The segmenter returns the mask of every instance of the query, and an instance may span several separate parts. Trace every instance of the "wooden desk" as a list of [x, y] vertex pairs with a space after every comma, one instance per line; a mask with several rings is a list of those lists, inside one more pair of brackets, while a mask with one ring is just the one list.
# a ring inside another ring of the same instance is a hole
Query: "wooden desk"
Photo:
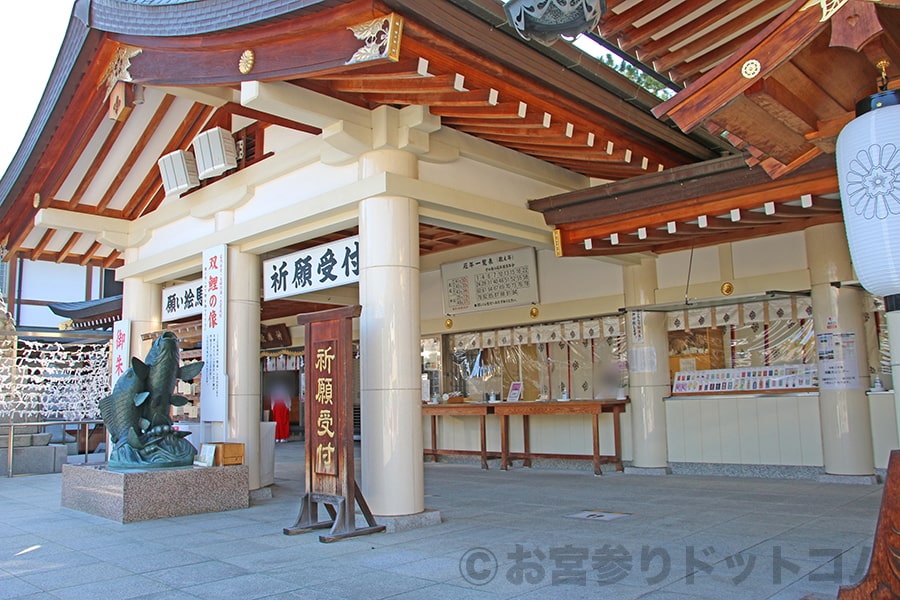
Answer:
[[[507, 470], [513, 458], [523, 458], [525, 466], [531, 466], [531, 458], [538, 457], [573, 459], [592, 458], [595, 475], [601, 475], [600, 463], [614, 463], [618, 472], [623, 470], [621, 459], [620, 415], [625, 409], [628, 400], [591, 400], [585, 401], [514, 402], [510, 403], [504, 402], [492, 405], [494, 414], [501, 416], [501, 469]], [[566, 414], [587, 414], [593, 416], [592, 421], [593, 452], [591, 456], [547, 453], [534, 453], [530, 452], [529, 418], [533, 415], [564, 415]], [[613, 414], [614, 441], [615, 455], [599, 455], [599, 416], [602, 412]], [[520, 453], [511, 453], [509, 449], [509, 415], [521, 415], [523, 420], [523, 429], [524, 451]]]
[[[498, 404], [478, 403], [435, 404], [422, 404], [422, 415], [431, 417], [431, 449], [424, 449], [424, 454], [432, 457], [433, 462], [437, 460], [437, 456], [443, 454], [449, 455], [454, 454], [461, 455], [480, 454], [483, 469], [488, 469], [487, 460], [489, 456], [486, 449], [486, 416], [493, 413], [493, 409]], [[437, 420], [438, 416], [478, 416], [480, 420], [480, 451], [462, 450], [438, 449], [437, 442]], [[490, 458], [498, 457], [496, 453], [491, 453]]]

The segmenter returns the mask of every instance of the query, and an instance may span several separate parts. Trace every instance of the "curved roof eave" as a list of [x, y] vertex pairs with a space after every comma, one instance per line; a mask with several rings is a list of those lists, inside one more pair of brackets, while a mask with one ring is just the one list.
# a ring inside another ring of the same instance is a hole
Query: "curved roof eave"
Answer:
[[255, 0], [251, 3], [244, 0], [79, 0], [83, 2], [90, 2], [90, 26], [105, 32], [141, 36], [182, 36], [203, 34], [226, 30], [280, 17], [293, 12], [319, 5], [321, 9], [346, 3], [351, 0]]
[[83, 72], [105, 33], [153, 36], [179, 36], [206, 33], [234, 28], [281, 16], [317, 5], [324, 8], [345, 3], [351, 0], [257, 0], [253, 2], [242, 0], [76, 0], [60, 50], [41, 99], [17, 151], [0, 180], [0, 220], [8, 214], [15, 199], [23, 193], [30, 172], [35, 168], [65, 112]]

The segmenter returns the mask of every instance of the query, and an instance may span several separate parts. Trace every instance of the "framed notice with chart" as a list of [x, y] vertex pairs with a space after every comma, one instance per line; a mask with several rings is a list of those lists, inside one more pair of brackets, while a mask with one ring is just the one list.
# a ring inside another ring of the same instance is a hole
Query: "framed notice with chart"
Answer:
[[517, 402], [520, 398], [522, 388], [523, 384], [521, 381], [511, 382], [506, 402]]

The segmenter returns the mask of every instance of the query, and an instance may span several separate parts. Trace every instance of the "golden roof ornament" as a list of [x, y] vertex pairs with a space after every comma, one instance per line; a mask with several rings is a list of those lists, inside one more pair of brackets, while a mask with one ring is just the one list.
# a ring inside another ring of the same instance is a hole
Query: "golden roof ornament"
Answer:
[[[820, 5], [822, 9], [823, 15], [819, 22], [824, 22], [828, 20], [844, 6], [849, 0], [810, 0], [799, 9], [802, 11], [814, 6]], [[871, 2], [878, 2], [881, 0], [867, 0]]]

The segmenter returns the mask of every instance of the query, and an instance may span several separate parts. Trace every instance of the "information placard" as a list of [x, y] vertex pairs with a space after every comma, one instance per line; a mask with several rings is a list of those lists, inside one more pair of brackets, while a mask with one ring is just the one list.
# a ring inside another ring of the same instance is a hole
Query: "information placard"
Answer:
[[523, 248], [441, 265], [441, 270], [444, 310], [448, 315], [535, 304], [539, 302], [537, 273], [535, 252], [533, 248]]

